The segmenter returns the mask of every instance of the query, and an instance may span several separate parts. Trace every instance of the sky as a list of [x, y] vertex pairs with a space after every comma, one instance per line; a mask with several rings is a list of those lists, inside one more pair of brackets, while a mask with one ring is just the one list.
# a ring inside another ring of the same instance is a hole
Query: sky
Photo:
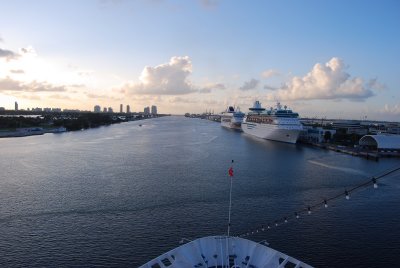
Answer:
[[256, 0], [252, 1], [226, 0], [58, 0], [12, 1], [0, 0], [0, 107], [13, 110], [15, 100], [21, 109], [39, 107], [90, 110], [96, 105], [113, 108], [117, 112], [120, 104], [130, 105], [132, 111], [143, 111], [143, 107], [156, 105], [160, 113], [180, 114], [213, 111], [218, 114], [229, 105], [237, 106], [246, 113], [256, 99], [266, 108], [272, 107], [278, 101], [299, 113], [301, 117], [400, 121], [400, 0]]

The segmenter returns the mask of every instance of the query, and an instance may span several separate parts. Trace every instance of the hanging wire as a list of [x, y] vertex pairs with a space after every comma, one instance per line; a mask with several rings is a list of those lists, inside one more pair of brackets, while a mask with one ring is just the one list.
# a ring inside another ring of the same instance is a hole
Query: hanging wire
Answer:
[[[395, 172], [400, 170], [400, 167], [393, 168], [385, 172], [378, 176], [375, 176], [360, 184], [348, 190], [347, 189], [343, 192], [332, 197], [326, 198], [321, 202], [315, 203], [317, 204], [307, 206], [306, 208], [293, 213], [295, 219], [299, 219], [301, 214], [307, 213], [310, 215], [313, 209], [323, 206], [326, 208], [328, 207], [328, 202], [329, 202], [345, 197], [348, 201], [350, 198], [350, 193], [352, 193], [359, 189], [364, 188], [372, 184], [374, 189], [377, 189], [378, 187], [377, 181]], [[286, 223], [293, 217], [285, 216], [273, 221], [275, 223], [272, 225], [268, 222], [266, 231], [267, 230], [271, 229], [273, 225], [277, 227], [282, 223]], [[254, 230], [237, 236], [242, 237], [249, 236], [250, 234], [254, 234]], [[263, 224], [261, 230], [264, 231], [265, 227], [264, 229]]]

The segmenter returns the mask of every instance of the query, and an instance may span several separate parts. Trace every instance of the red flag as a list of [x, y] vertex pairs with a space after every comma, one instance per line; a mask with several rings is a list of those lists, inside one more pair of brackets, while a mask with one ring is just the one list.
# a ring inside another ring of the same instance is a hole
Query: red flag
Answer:
[[234, 176], [233, 171], [233, 167], [230, 167], [230, 169], [228, 171], [229, 176], [232, 177]]

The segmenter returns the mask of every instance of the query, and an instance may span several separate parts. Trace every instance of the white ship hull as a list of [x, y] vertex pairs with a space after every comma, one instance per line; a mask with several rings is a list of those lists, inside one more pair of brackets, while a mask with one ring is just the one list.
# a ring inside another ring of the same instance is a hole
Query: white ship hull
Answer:
[[236, 129], [240, 130], [241, 128], [241, 122], [234, 122], [230, 120], [224, 119], [226, 120], [221, 119], [221, 126], [224, 127], [232, 129]]
[[295, 144], [302, 130], [302, 126], [292, 125], [284, 125], [268, 124], [264, 124], [249, 122], [242, 122], [242, 129], [245, 133], [264, 139], [278, 141], [282, 142]]
[[221, 116], [221, 126], [224, 127], [234, 129], [241, 130], [241, 125], [243, 121], [244, 115], [245, 114], [227, 113], [223, 113]]

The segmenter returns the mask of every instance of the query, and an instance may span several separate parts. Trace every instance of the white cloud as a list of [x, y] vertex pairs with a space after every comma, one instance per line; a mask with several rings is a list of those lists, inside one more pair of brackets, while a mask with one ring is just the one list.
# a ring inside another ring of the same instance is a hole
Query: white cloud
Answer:
[[279, 76], [280, 74], [279, 72], [273, 69], [270, 69], [263, 71], [261, 74], [262, 77], [265, 78], [269, 78], [275, 76]]
[[252, 78], [251, 80], [247, 81], [244, 82], [243, 86], [240, 87], [240, 89], [246, 91], [246, 90], [250, 90], [254, 89], [258, 86], [259, 82], [259, 80]]
[[168, 63], [162, 64], [155, 67], [145, 67], [139, 78], [141, 82], [137, 83], [128, 83], [123, 88], [125, 92], [129, 94], [166, 95], [178, 95], [192, 93], [196, 91], [192, 84], [188, 79], [192, 72], [192, 64], [190, 59], [187, 55], [183, 57], [172, 57]]
[[315, 64], [311, 71], [303, 77], [294, 77], [273, 94], [268, 95], [269, 100], [299, 100], [322, 99], [347, 99], [355, 101], [361, 101], [374, 95], [370, 87], [364, 83], [364, 79], [357, 77], [351, 78], [350, 74], [345, 71], [346, 67], [344, 63], [341, 59], [334, 57], [324, 65], [319, 63]]

